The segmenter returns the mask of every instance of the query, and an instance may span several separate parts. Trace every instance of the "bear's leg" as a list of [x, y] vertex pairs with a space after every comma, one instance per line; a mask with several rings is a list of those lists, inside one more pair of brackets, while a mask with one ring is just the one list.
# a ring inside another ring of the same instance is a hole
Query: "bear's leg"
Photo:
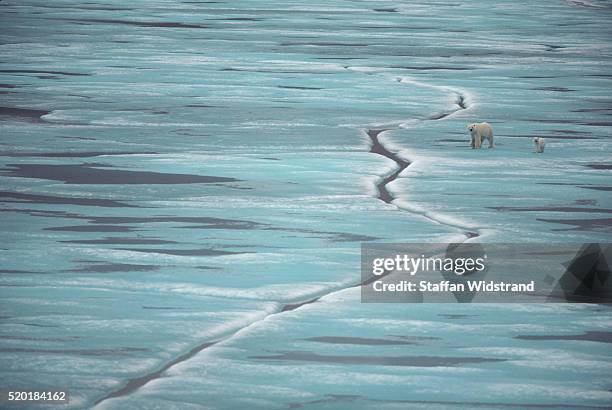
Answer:
[[493, 135], [490, 135], [488, 139], [489, 143], [489, 148], [493, 148], [495, 147], [494, 142]]
[[477, 135], [475, 139], [475, 147], [476, 149], [480, 149], [482, 144], [482, 137], [481, 135]]
[[472, 149], [475, 149], [475, 138], [473, 134], [471, 137], [471, 143], [470, 145]]

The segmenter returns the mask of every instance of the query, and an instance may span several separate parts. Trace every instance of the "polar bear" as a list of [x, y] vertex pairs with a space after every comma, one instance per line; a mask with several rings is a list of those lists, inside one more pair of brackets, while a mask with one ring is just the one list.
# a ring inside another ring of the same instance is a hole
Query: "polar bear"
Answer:
[[471, 145], [472, 149], [480, 149], [481, 147], [483, 137], [488, 140], [489, 144], [489, 148], [494, 148], [493, 130], [490, 124], [483, 122], [481, 123], [473, 123], [468, 125], [467, 128], [471, 135]]
[[535, 137], [533, 140], [535, 146], [534, 151], [536, 153], [543, 153], [544, 151], [545, 146], [546, 142], [544, 138], [540, 137]]

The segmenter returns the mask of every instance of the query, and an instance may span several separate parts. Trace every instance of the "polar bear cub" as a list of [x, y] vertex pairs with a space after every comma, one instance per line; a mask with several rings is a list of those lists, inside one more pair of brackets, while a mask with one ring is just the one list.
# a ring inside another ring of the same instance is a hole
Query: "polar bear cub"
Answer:
[[546, 142], [544, 138], [540, 137], [535, 137], [533, 140], [535, 147], [534, 152], [539, 153], [543, 153], [544, 151], [545, 146]]
[[471, 135], [471, 145], [472, 149], [480, 149], [481, 147], [483, 138], [487, 139], [489, 143], [489, 148], [494, 148], [493, 130], [490, 124], [484, 122], [480, 123], [473, 123], [468, 125], [467, 128]]

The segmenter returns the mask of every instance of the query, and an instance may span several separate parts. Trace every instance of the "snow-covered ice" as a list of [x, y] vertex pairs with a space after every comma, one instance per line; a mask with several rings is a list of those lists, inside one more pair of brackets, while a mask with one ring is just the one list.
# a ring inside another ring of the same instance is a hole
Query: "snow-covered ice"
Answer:
[[[212, 2], [122, 1], [95, 2], [14, 0], [1, 2], [0, 59], [0, 174], [2, 210], [0, 266], [0, 344], [2, 385], [17, 389], [68, 388], [72, 397], [68, 407], [133, 408], [412, 408], [513, 407], [605, 408], [611, 404], [609, 340], [530, 340], [529, 335], [578, 335], [609, 331], [610, 308], [592, 305], [385, 305], [359, 303], [359, 263], [361, 242], [450, 242], [474, 236], [470, 241], [554, 243], [610, 242], [611, 106], [611, 3], [606, 1], [484, 2], [311, 1], [304, 5], [271, 0]], [[493, 124], [497, 148], [471, 151], [466, 124], [482, 121]], [[371, 151], [370, 130], [380, 130], [379, 143], [410, 164], [385, 185], [391, 200], [380, 201], [380, 184], [397, 169], [397, 162]], [[546, 152], [534, 155], [532, 138], [546, 137]]]

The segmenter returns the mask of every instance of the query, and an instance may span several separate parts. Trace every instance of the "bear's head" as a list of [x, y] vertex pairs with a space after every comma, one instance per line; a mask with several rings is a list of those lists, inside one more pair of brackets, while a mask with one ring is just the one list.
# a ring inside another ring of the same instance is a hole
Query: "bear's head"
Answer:
[[478, 124], [472, 123], [467, 126], [467, 129], [471, 132], [473, 132], [477, 125]]
[[534, 144], [536, 144], [536, 146], [539, 142], [539, 137], [535, 137], [533, 140]]

